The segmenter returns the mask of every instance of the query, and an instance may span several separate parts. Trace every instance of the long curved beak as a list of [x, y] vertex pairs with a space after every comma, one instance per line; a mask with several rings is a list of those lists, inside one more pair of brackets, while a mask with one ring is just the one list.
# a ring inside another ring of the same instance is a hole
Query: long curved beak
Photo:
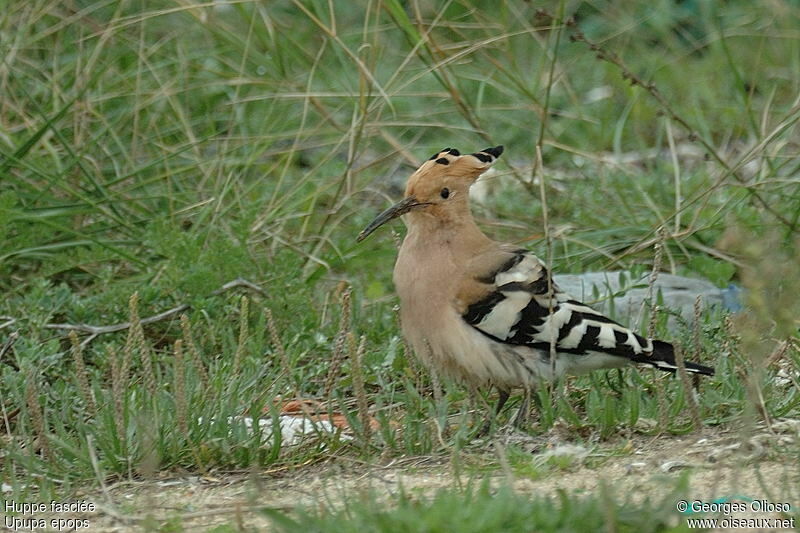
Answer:
[[428, 203], [419, 203], [414, 196], [410, 196], [395, 204], [378, 215], [365, 229], [361, 231], [357, 237], [357, 242], [361, 242], [382, 225], [408, 212], [417, 207], [428, 205]]

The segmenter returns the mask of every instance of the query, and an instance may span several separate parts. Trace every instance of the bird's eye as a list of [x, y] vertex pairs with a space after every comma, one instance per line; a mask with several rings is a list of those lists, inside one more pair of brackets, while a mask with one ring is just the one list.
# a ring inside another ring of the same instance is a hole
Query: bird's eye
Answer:
[[443, 188], [440, 193], [440, 195], [443, 199], [447, 199], [449, 197], [450, 193], [449, 189], [447, 188]]

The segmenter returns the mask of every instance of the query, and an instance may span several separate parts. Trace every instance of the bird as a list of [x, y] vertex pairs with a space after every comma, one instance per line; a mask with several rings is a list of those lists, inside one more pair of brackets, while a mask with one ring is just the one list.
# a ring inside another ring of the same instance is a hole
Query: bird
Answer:
[[[546, 265], [532, 252], [513, 244], [496, 242], [482, 233], [470, 211], [469, 188], [503, 154], [504, 146], [497, 146], [462, 155], [456, 148], [445, 148], [428, 159], [408, 179], [404, 198], [375, 217], [356, 238], [359, 243], [388, 222], [401, 216], [408, 229], [394, 265], [393, 282], [400, 301], [400, 320], [403, 334], [419, 358], [438, 373], [477, 389], [493, 385], [499, 393], [495, 413], [499, 413], [514, 390], [523, 389], [527, 395], [523, 404], [527, 408], [528, 393], [543, 381], [555, 381], [563, 376], [639, 364], [674, 373], [677, 369], [673, 344], [664, 341], [646, 338], [602, 314], [559, 289]], [[713, 367], [686, 361], [685, 370], [692, 374], [714, 375]]]

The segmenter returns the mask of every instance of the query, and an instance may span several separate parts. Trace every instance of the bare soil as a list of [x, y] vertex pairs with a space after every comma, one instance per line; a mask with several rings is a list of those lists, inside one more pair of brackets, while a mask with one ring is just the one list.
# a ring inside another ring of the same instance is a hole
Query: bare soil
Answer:
[[[753, 431], [749, 437], [724, 428], [707, 428], [691, 435], [649, 437], [638, 435], [592, 445], [577, 445], [558, 440], [557, 430], [546, 437], [532, 438], [511, 431], [462, 452], [460, 474], [461, 480], [488, 479], [492, 485], [510, 484], [518, 491], [537, 495], [552, 494], [558, 489], [589, 494], [602, 483], [612, 486], [615, 494], [661, 501], [681, 476], [689, 476], [689, 498], [709, 502], [719, 499], [741, 497], [791, 504], [795, 510], [800, 502], [800, 471], [797, 450], [800, 421], [786, 420]], [[84, 494], [81, 499], [95, 503], [97, 512], [69, 515], [88, 519], [90, 532], [120, 532], [153, 530], [175, 521], [189, 531], [205, 531], [216, 525], [227, 524], [269, 530], [270, 520], [258, 511], [265, 507], [287, 511], [300, 506], [335, 506], [350, 497], [368, 492], [387, 498], [403, 490], [425, 495], [456, 484], [450, 457], [397, 458], [382, 464], [365, 465], [340, 456], [322, 464], [207, 477], [189, 475], [137, 482], [123, 482]], [[518, 456], [511, 467], [503, 451], [511, 442], [531, 450], [531, 460], [541, 467], [534, 476], [520, 475]], [[559, 456], [560, 460], [548, 464], [548, 458]]]

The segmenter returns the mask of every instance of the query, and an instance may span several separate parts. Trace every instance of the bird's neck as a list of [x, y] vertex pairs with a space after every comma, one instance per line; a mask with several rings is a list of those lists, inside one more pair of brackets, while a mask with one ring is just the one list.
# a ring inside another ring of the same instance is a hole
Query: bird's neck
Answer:
[[454, 217], [431, 216], [425, 213], [412, 213], [404, 216], [408, 229], [407, 238], [409, 246], [418, 247], [446, 249], [453, 258], [467, 260], [473, 255], [489, 246], [492, 242], [480, 229], [470, 215]]

